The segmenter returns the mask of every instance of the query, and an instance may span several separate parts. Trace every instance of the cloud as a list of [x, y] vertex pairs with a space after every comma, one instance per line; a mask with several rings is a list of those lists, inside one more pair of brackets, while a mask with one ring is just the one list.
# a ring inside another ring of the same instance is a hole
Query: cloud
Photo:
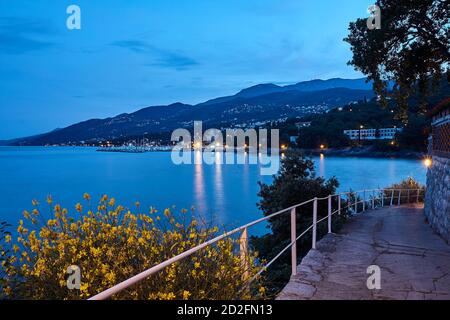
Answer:
[[46, 49], [54, 45], [54, 43], [47, 40], [43, 40], [42, 38], [54, 34], [54, 30], [48, 24], [43, 21], [21, 18], [13, 18], [10, 17], [6, 18], [0, 18], [0, 53], [13, 54], [22, 54], [31, 51]]
[[121, 40], [119, 41], [115, 41], [111, 43], [111, 45], [123, 48], [125, 48], [137, 53], [143, 53], [149, 51], [150, 49], [153, 50], [153, 47], [149, 45], [142, 41], [136, 40]]
[[143, 54], [148, 54], [154, 56], [154, 61], [145, 65], [150, 66], [156, 66], [168, 68], [172, 68], [178, 70], [184, 70], [188, 68], [199, 64], [197, 61], [176, 51], [171, 51], [158, 48], [143, 41], [137, 40], [123, 40], [111, 42], [111, 45], [118, 47], [127, 49], [136, 53]]

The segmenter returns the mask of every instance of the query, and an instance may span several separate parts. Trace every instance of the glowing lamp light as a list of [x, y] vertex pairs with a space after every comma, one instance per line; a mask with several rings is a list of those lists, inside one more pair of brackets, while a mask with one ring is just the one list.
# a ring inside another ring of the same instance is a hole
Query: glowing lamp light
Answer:
[[199, 142], [196, 142], [194, 145], [195, 148], [198, 149], [202, 146], [201, 145]]
[[425, 167], [429, 168], [432, 164], [432, 160], [429, 158], [427, 158], [423, 160], [423, 165], [424, 163]]
[[284, 150], [287, 148], [286, 145], [282, 144], [284, 145], [281, 145], [281, 148]]
[[322, 143], [320, 146], [320, 149], [324, 149], [325, 147]]

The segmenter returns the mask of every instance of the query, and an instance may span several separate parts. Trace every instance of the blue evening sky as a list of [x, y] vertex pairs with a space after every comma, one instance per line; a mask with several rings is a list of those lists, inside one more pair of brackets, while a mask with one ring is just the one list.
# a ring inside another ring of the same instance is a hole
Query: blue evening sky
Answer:
[[[40, 133], [87, 119], [106, 117], [152, 105], [168, 104], [173, 102], [196, 103], [215, 97], [232, 94], [243, 88], [260, 83], [284, 84], [317, 78], [325, 79], [333, 77], [354, 78], [363, 76], [345, 64], [351, 57], [349, 46], [341, 40], [347, 35], [348, 23], [359, 17], [367, 17], [367, 7], [374, 1], [362, 0], [170, 0], [70, 0], [0, 0], [0, 140]], [[66, 26], [66, 9], [71, 3], [81, 7], [82, 30], [68, 30]]]

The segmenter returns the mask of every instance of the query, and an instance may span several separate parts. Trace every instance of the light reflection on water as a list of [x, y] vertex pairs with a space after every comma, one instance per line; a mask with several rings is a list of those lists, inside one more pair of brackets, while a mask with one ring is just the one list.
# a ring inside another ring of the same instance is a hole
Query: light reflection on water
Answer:
[[[270, 184], [272, 176], [261, 176], [260, 165], [246, 164], [200, 164], [201, 152], [194, 155], [199, 164], [185, 165], [173, 165], [169, 152], [160, 152], [136, 154], [97, 152], [93, 149], [81, 148], [42, 148], [38, 147], [24, 148], [0, 147], [0, 176], [2, 180], [0, 186], [0, 218], [14, 223], [21, 218], [21, 212], [25, 209], [30, 209], [31, 199], [37, 198], [43, 203], [48, 193], [70, 210], [81, 200], [84, 192], [90, 193], [95, 200], [104, 193], [115, 197], [118, 203], [131, 207], [135, 201], [140, 200], [142, 209], [154, 206], [160, 210], [175, 205], [179, 209], [194, 206], [199, 213], [207, 217], [215, 216], [219, 223], [231, 227], [262, 217], [255, 206], [258, 201], [258, 180]], [[360, 158], [348, 158], [314, 157], [317, 174], [326, 177], [336, 176], [341, 184], [339, 189], [343, 191], [383, 187], [410, 176], [424, 183], [425, 179], [426, 169], [420, 160]], [[246, 156], [258, 159], [259, 155], [251, 154]], [[216, 161], [220, 155], [212, 154]]]

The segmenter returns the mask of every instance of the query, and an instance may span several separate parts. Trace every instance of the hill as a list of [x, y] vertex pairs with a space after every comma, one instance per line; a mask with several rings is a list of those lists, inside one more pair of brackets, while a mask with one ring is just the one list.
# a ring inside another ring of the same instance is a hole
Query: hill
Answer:
[[[187, 128], [191, 129], [195, 120], [203, 121], [204, 127], [224, 128], [229, 127], [251, 127], [263, 125], [268, 122], [281, 121], [290, 118], [326, 112], [330, 109], [360, 100], [373, 98], [373, 90], [354, 89], [362, 86], [363, 79], [352, 80], [338, 79], [325, 80], [318, 80], [282, 87], [274, 85], [259, 85], [242, 90], [232, 97], [223, 97], [195, 105], [176, 103], [165, 106], [151, 106], [132, 113], [126, 113], [104, 119], [92, 119], [71, 125], [65, 128], [35, 136], [12, 140], [9, 144], [18, 145], [74, 144], [85, 143], [96, 143], [106, 140], [122, 140], [127, 137], [158, 134], [170, 132], [177, 128]], [[333, 87], [337, 85], [346, 85], [352, 88]]]

